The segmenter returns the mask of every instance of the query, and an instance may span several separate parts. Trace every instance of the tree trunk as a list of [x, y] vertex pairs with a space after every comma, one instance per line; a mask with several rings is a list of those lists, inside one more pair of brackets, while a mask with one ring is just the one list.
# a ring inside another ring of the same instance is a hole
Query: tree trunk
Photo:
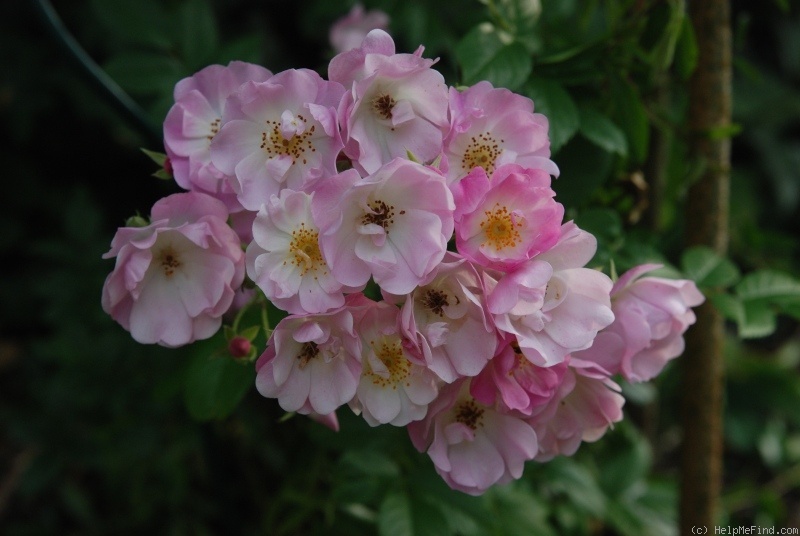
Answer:
[[[726, 252], [728, 240], [730, 161], [731, 81], [731, 46], [730, 9], [728, 0], [694, 0], [689, 3], [689, 14], [697, 39], [699, 54], [697, 67], [690, 81], [689, 111], [690, 145], [693, 160], [703, 166], [702, 176], [689, 189], [685, 219], [687, 246], [706, 245], [722, 255]], [[686, 352], [682, 359], [683, 375], [683, 440], [681, 475], [680, 534], [693, 534], [693, 527], [706, 527], [711, 535], [718, 516], [719, 500], [722, 477], [722, 418], [724, 325], [722, 317], [707, 300], [697, 311], [697, 322], [686, 335]]]

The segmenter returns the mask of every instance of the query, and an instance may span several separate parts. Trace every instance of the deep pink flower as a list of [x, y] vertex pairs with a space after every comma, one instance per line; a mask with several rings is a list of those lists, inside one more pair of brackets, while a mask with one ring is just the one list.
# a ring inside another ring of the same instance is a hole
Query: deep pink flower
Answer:
[[447, 110], [448, 106], [447, 87], [441, 74], [431, 68], [433, 61], [421, 58], [422, 48], [414, 54], [395, 54], [392, 38], [381, 30], [373, 30], [366, 37], [361, 47], [343, 53], [333, 58], [329, 66], [329, 78], [344, 85], [348, 90], [343, 97], [338, 112], [346, 154], [363, 174], [373, 173], [395, 157], [406, 158], [410, 151], [420, 162], [429, 162], [441, 153], [443, 137], [448, 128]]
[[381, 288], [392, 294], [407, 294], [427, 278], [444, 257], [447, 243], [453, 232], [453, 201], [443, 177], [434, 170], [408, 160], [395, 159], [370, 176], [362, 178], [352, 169], [328, 180], [315, 191], [312, 207], [315, 220], [320, 229], [320, 246], [335, 278], [344, 285], [357, 287], [366, 284], [371, 275]]
[[368, 33], [374, 29], [388, 30], [389, 18], [387, 14], [379, 10], [365, 11], [363, 5], [357, 3], [347, 15], [337, 20], [331, 27], [329, 33], [329, 40], [335, 52], [340, 53], [359, 47]]
[[450, 383], [462, 376], [476, 376], [494, 354], [497, 344], [497, 335], [484, 307], [480, 279], [474, 268], [464, 259], [452, 253], [448, 253], [432, 280], [418, 287], [409, 295], [398, 300], [404, 299], [401, 316], [401, 327], [407, 341], [408, 348], [445, 382]]
[[472, 396], [483, 404], [493, 406], [497, 403], [506, 411], [518, 411], [529, 416], [534, 409], [548, 403], [555, 395], [561, 383], [567, 367], [566, 361], [549, 367], [541, 367], [533, 364], [524, 356], [514, 339], [506, 340], [501, 348], [478, 376], [472, 380], [471, 389]]
[[594, 373], [591, 369], [577, 368], [571, 362], [556, 394], [547, 405], [536, 408], [529, 422], [534, 428], [539, 439], [539, 451], [536, 457], [536, 461], [548, 461], [558, 455], [570, 456], [576, 452], [581, 442], [594, 442], [604, 435], [608, 428], [623, 418], [622, 407], [624, 403], [619, 386], [607, 377]]
[[233, 61], [226, 66], [212, 65], [177, 83], [174, 90], [174, 104], [165, 118], [163, 129], [165, 147], [176, 183], [185, 189], [209, 194], [225, 202], [230, 211], [235, 212], [241, 209], [227, 175], [215, 167], [211, 161], [210, 144], [219, 130], [228, 96], [248, 81], [262, 82], [271, 77], [272, 73], [260, 66], [243, 62]]
[[611, 293], [612, 303], [615, 319], [614, 323], [601, 332], [596, 343], [590, 348], [576, 354], [575, 357], [598, 364], [611, 374], [621, 373], [629, 382], [647, 381], [658, 375], [667, 363], [681, 354], [684, 348], [683, 332], [695, 321], [695, 315], [691, 308], [701, 304], [705, 299], [692, 281], [667, 279], [658, 277], [640, 277], [646, 273], [661, 267], [656, 264], [644, 264], [636, 267], [624, 273], [614, 285]]
[[399, 308], [383, 301], [363, 310], [363, 315], [357, 329], [362, 341], [362, 360], [363, 369], [357, 390], [357, 395], [351, 403], [352, 410], [361, 414], [371, 426], [388, 423], [397, 426], [402, 426], [424, 417], [428, 404], [437, 396], [438, 388], [436, 376], [425, 367], [413, 361], [405, 348], [398, 327]]
[[105, 281], [102, 298], [103, 309], [132, 334], [134, 339], [142, 343], [154, 343], [174, 347], [212, 336], [220, 328], [222, 316], [231, 305], [235, 292], [241, 285], [245, 274], [244, 257], [238, 237], [226, 223], [228, 212], [222, 202], [205, 194], [188, 192], [169, 196], [158, 201], [152, 208], [150, 225], [142, 228], [125, 227], [118, 230], [104, 259], [116, 257], [115, 268]]
[[551, 175], [558, 176], [559, 170], [550, 159], [550, 144], [548, 136], [549, 121], [543, 114], [533, 113], [533, 101], [503, 88], [493, 88], [489, 82], [483, 81], [461, 92], [452, 87], [449, 94], [451, 123], [451, 129], [444, 142], [444, 152], [443, 169], [447, 170], [448, 183], [453, 183], [467, 175], [476, 167], [481, 167], [488, 176], [503, 164], [516, 163], [524, 167], [542, 170]]
[[358, 289], [343, 289], [343, 285], [336, 281], [322, 255], [319, 245], [319, 231], [312, 218], [311, 209], [312, 194], [285, 189], [281, 191], [280, 197], [273, 195], [260, 211], [253, 227], [254, 241], [247, 247], [247, 269], [249, 277], [263, 290], [266, 296], [278, 307], [292, 314], [314, 314], [340, 307], [344, 304], [344, 290], [353, 291]]
[[564, 210], [562, 205], [554, 200], [555, 193], [550, 187], [550, 176], [543, 171], [523, 168], [515, 164], [508, 164], [497, 169], [488, 180], [483, 168], [477, 168], [453, 188], [456, 205], [456, 243], [458, 251], [467, 258], [482, 266], [502, 270], [509, 270], [555, 245], [559, 238]]
[[324, 314], [297, 316], [289, 316], [280, 321], [273, 332], [266, 350], [256, 364], [257, 372], [256, 387], [263, 396], [276, 399], [284, 410], [307, 414], [328, 415], [351, 400], [355, 394], [361, 369], [360, 358], [361, 346], [353, 324], [353, 316], [346, 306]]
[[437, 472], [451, 488], [473, 495], [479, 495], [495, 484], [502, 484], [521, 477], [525, 461], [533, 459], [539, 450], [536, 434], [531, 426], [519, 416], [501, 413], [492, 407], [482, 404], [470, 395], [468, 378], [443, 387], [438, 398], [430, 405], [428, 413], [422, 421], [410, 423], [408, 429], [413, 444], [421, 452], [427, 452], [434, 464]]
[[232, 184], [242, 205], [249, 210], [257, 210], [283, 188], [302, 190], [319, 179], [336, 173], [335, 162], [342, 145], [336, 121], [336, 108], [344, 91], [340, 84], [323, 80], [317, 73], [306, 69], [284, 71], [261, 83], [248, 82], [232, 94], [226, 104], [221, 128], [211, 143], [211, 158], [216, 167], [234, 178]]

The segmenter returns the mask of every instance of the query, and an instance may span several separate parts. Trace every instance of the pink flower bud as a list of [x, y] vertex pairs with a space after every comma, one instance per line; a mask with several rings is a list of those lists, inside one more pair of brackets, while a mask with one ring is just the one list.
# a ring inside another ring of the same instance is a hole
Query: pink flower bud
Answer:
[[245, 357], [250, 353], [252, 346], [251, 342], [247, 338], [240, 336], [236, 336], [231, 339], [228, 344], [228, 351], [233, 358], [241, 358]]

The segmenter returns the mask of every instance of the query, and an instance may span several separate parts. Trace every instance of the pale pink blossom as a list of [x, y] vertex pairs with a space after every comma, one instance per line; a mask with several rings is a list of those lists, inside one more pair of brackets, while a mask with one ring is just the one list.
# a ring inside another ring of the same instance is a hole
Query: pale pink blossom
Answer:
[[481, 167], [489, 176], [502, 164], [517, 163], [524, 167], [542, 170], [551, 175], [558, 176], [559, 170], [550, 158], [550, 142], [548, 136], [549, 120], [543, 115], [535, 112], [532, 100], [503, 88], [493, 88], [489, 82], [483, 81], [462, 91], [451, 88], [449, 93], [451, 128], [444, 142], [443, 168], [447, 171], [448, 183], [456, 182], [468, 174], [476, 167]]
[[505, 412], [518, 411], [526, 415], [531, 415], [533, 409], [548, 403], [555, 395], [561, 383], [567, 368], [566, 361], [549, 367], [542, 367], [533, 364], [524, 356], [514, 339], [506, 340], [497, 353], [478, 376], [472, 380], [471, 393], [480, 403], [493, 406], [497, 403]]
[[479, 276], [470, 263], [456, 254], [449, 253], [438, 267], [432, 280], [416, 288], [407, 296], [393, 299], [397, 301], [404, 300], [401, 316], [401, 326], [410, 351], [421, 358], [444, 382], [451, 383], [459, 377], [477, 375], [492, 357], [497, 346], [497, 335], [485, 309]]
[[366, 284], [371, 275], [380, 287], [389, 293], [402, 295], [410, 292], [427, 278], [444, 257], [447, 243], [453, 232], [453, 200], [442, 176], [434, 170], [408, 160], [395, 159], [370, 176], [362, 178], [352, 169], [328, 180], [316, 189], [312, 206], [315, 220], [320, 229], [320, 245], [323, 256], [328, 263], [335, 278], [344, 285], [357, 287]]
[[554, 200], [555, 193], [550, 187], [551, 177], [543, 171], [523, 168], [515, 164], [507, 164], [496, 169], [489, 180], [482, 168], [477, 168], [452, 189], [456, 206], [456, 243], [458, 251], [467, 258], [482, 266], [502, 270], [509, 270], [529, 259], [553, 247], [559, 239], [564, 210], [562, 205]]
[[570, 363], [556, 394], [547, 405], [538, 407], [529, 421], [535, 430], [539, 441], [539, 450], [535, 460], [543, 462], [560, 455], [571, 456], [576, 452], [582, 442], [594, 442], [604, 435], [608, 429], [623, 418], [622, 408], [624, 403], [619, 386], [607, 377], [594, 373], [591, 369], [577, 368]]
[[362, 318], [358, 325], [358, 330], [362, 343], [362, 371], [355, 398], [351, 401], [351, 407], [357, 414], [361, 414], [371, 426], [388, 423], [397, 426], [402, 426], [424, 417], [429, 403], [437, 396], [438, 388], [436, 376], [424, 366], [414, 361], [405, 348], [398, 327], [399, 308], [384, 302], [380, 302], [364, 309]]
[[389, 17], [384, 11], [376, 10], [365, 11], [364, 6], [356, 3], [347, 15], [335, 21], [329, 32], [329, 40], [335, 52], [340, 53], [359, 47], [368, 33], [374, 29], [388, 30]]
[[344, 151], [356, 168], [364, 174], [373, 173], [395, 157], [407, 158], [409, 152], [420, 162], [430, 162], [441, 153], [442, 141], [448, 127], [448, 104], [447, 87], [441, 74], [431, 68], [433, 61], [421, 58], [422, 47], [414, 54], [395, 54], [392, 38], [381, 30], [372, 30], [366, 37], [361, 47], [343, 53], [333, 58], [329, 66], [329, 78], [344, 85], [347, 89], [337, 112], [345, 145]]
[[221, 127], [211, 144], [212, 164], [233, 178], [232, 185], [244, 207], [249, 210], [257, 210], [282, 189], [303, 190], [319, 179], [336, 173], [335, 162], [342, 145], [337, 123], [335, 110], [345, 89], [340, 84], [323, 80], [316, 72], [306, 69], [284, 71], [261, 83], [248, 82], [231, 95], [227, 101]]
[[593, 255], [596, 248], [596, 241], [593, 236], [579, 229], [572, 222], [562, 226], [562, 236], [557, 245], [506, 274], [484, 273], [484, 284], [486, 289], [488, 309], [493, 315], [495, 324], [500, 331], [515, 336], [522, 352], [532, 363], [541, 366], [550, 366], [561, 362], [572, 352], [589, 348], [600, 330], [611, 324], [614, 318], [610, 302], [611, 280], [602, 272], [582, 267]]
[[470, 395], [468, 379], [461, 379], [442, 388], [438, 398], [430, 405], [428, 413], [422, 421], [410, 423], [408, 429], [413, 444], [421, 452], [427, 452], [433, 462], [437, 472], [451, 488], [473, 495], [479, 495], [495, 484], [502, 484], [521, 477], [526, 461], [534, 458], [538, 451], [538, 442], [534, 428], [518, 415], [502, 413], [491, 406], [484, 405]]
[[356, 334], [351, 313], [346, 306], [324, 314], [297, 316], [289, 316], [280, 321], [273, 332], [266, 349], [257, 362], [256, 388], [264, 397], [277, 398], [279, 404], [284, 410], [307, 414], [329, 415], [339, 407], [349, 402], [355, 394], [361, 369], [360, 356], [361, 351], [360, 340]]
[[657, 376], [669, 361], [679, 356], [684, 350], [683, 334], [689, 326], [695, 322], [695, 315], [691, 308], [700, 305], [705, 299], [692, 281], [640, 276], [662, 266], [655, 264], [644, 264], [636, 267], [623, 274], [614, 285], [611, 292], [612, 308], [615, 315], [614, 323], [601, 332], [596, 343], [587, 350], [577, 353], [575, 357], [598, 364], [612, 374], [621, 373], [625, 379], [631, 382], [645, 382]]
[[211, 160], [210, 145], [219, 130], [228, 96], [248, 81], [262, 82], [273, 76], [270, 71], [260, 66], [235, 60], [226, 66], [211, 65], [178, 82], [174, 90], [175, 103], [168, 112], [163, 127], [165, 148], [176, 182], [185, 189], [209, 194], [223, 201], [232, 213], [242, 209], [229, 182], [230, 177], [215, 167]]
[[171, 195], [158, 201], [152, 208], [150, 225], [141, 228], [125, 227], [118, 230], [104, 258], [116, 258], [115, 268], [105, 281], [102, 297], [102, 308], [127, 330], [136, 341], [174, 347], [212, 336], [220, 327], [223, 315], [232, 304], [235, 292], [241, 285], [245, 274], [244, 256], [237, 234], [225, 223], [229, 213], [221, 201], [202, 193], [188, 192]]
[[312, 219], [311, 208], [312, 194], [285, 189], [278, 196], [274, 195], [260, 210], [253, 226], [254, 241], [247, 248], [247, 271], [250, 278], [263, 290], [266, 297], [278, 307], [292, 314], [314, 314], [340, 307], [344, 304], [344, 291], [352, 291], [357, 289], [344, 288], [332, 275], [319, 247], [319, 230]]

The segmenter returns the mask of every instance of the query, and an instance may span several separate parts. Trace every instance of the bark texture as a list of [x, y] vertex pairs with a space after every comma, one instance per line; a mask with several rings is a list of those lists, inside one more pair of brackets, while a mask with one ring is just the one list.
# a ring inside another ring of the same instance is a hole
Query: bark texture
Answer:
[[[731, 47], [730, 8], [728, 0], [694, 0], [689, 3], [689, 14], [698, 43], [699, 54], [697, 67], [690, 81], [689, 129], [692, 158], [702, 166], [701, 178], [689, 188], [686, 218], [686, 246], [705, 245], [724, 255], [728, 245], [730, 161], [731, 83]], [[724, 326], [722, 318], [708, 301], [696, 310], [697, 321], [687, 334], [685, 355], [682, 359], [683, 371], [683, 427], [684, 435], [682, 451], [680, 514], [680, 534], [693, 534], [692, 527], [707, 527], [711, 532], [718, 517], [719, 499], [722, 477], [722, 423]]]

